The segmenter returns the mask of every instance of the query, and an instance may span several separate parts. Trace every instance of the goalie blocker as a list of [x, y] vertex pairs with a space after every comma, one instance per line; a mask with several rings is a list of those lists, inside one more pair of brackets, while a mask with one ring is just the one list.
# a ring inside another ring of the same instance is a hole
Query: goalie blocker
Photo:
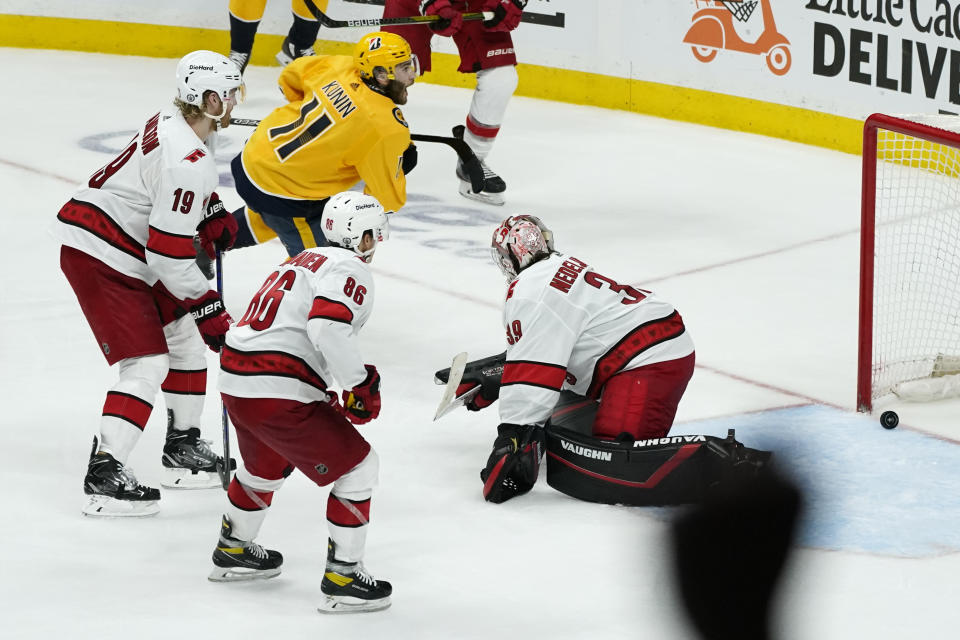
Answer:
[[678, 435], [639, 441], [605, 441], [547, 424], [546, 433], [547, 483], [556, 490], [578, 499], [606, 504], [649, 505], [672, 505], [702, 501], [710, 491], [732, 480], [757, 475], [770, 460], [771, 452], [747, 448], [735, 439], [734, 430], [730, 429], [725, 439], [707, 435]]

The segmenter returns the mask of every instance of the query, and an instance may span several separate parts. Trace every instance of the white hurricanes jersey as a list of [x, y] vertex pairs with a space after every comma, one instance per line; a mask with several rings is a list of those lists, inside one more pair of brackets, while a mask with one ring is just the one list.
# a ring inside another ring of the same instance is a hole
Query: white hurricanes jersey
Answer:
[[159, 279], [175, 297], [186, 299], [200, 297], [211, 288], [196, 263], [193, 239], [209, 198], [219, 180], [213, 156], [214, 133], [204, 144], [176, 109], [159, 112], [149, 119], [117, 157], [93, 175], [61, 210], [54, 226], [54, 234], [62, 244], [75, 248], [105, 263], [114, 269], [152, 285]]
[[369, 317], [374, 301], [374, 285], [369, 267], [354, 252], [338, 247], [309, 248], [286, 262], [270, 275], [253, 298], [242, 318], [227, 334], [226, 345], [221, 352], [221, 369], [218, 379], [218, 389], [225, 394], [240, 397], [267, 397], [309, 402], [326, 400], [326, 389], [336, 385], [349, 390], [363, 381], [367, 374], [357, 343], [357, 334]]
[[672, 306], [646, 291], [623, 285], [598, 273], [589, 265], [574, 257], [554, 254], [523, 270], [508, 288], [503, 317], [508, 343], [500, 393], [500, 417], [502, 422], [518, 424], [542, 424], [550, 415], [562, 389], [597, 399], [607, 380], [617, 373], [650, 364], [681, 358], [693, 353], [694, 345], [680, 316]]

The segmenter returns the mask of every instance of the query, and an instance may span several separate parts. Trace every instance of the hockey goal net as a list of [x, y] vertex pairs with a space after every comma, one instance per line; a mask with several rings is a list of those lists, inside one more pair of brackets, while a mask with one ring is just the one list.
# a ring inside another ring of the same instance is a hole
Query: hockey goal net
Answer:
[[960, 132], [960, 116], [893, 116], [874, 114], [865, 123], [863, 141], [860, 309], [857, 409], [870, 412], [876, 399], [893, 394], [907, 400], [927, 400], [960, 395]]

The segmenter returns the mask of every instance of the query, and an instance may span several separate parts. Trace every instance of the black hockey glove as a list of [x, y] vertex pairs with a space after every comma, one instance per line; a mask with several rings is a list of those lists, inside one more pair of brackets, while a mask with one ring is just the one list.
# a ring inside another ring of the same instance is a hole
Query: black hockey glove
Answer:
[[402, 160], [401, 164], [402, 170], [405, 175], [409, 175], [412, 170], [416, 167], [418, 159], [418, 152], [416, 147], [412, 142], [402, 155]]
[[484, 499], [489, 502], [500, 503], [530, 491], [536, 483], [542, 458], [545, 437], [543, 428], [531, 425], [524, 426], [505, 423], [498, 425], [498, 434], [485, 468], [479, 473], [484, 484], [483, 489]]

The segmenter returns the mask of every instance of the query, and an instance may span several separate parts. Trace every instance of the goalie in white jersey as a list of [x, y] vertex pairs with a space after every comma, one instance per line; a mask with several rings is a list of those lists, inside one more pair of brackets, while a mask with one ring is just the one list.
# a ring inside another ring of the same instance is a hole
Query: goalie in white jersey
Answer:
[[[556, 252], [552, 233], [535, 216], [509, 216], [494, 232], [492, 244], [493, 259], [509, 281], [503, 315], [508, 347], [499, 390], [501, 424], [488, 462], [481, 474], [486, 500], [498, 503], [529, 490], [535, 483], [542, 453], [543, 426], [554, 413], [562, 390], [600, 402], [592, 425], [592, 437], [611, 441], [624, 434], [635, 440], [659, 437], [668, 434], [681, 398], [694, 369], [694, 344], [677, 310], [648, 291], [621, 284], [601, 274], [585, 261]], [[494, 400], [478, 395], [467, 408], [480, 409]]]
[[[218, 387], [235, 430], [243, 462], [228, 489], [228, 509], [222, 520], [220, 540], [213, 554], [212, 581], [228, 581], [278, 576], [283, 556], [254, 542], [275, 493], [295, 468], [320, 487], [332, 484], [326, 506], [329, 534], [326, 569], [321, 584], [323, 612], [369, 611], [389, 607], [392, 585], [372, 578], [362, 566], [372, 490], [378, 478], [378, 456], [354, 426], [377, 418], [380, 411], [380, 377], [374, 366], [363, 363], [356, 336], [370, 316], [374, 300], [374, 285], [368, 265], [380, 241], [388, 237], [387, 217], [376, 198], [355, 191], [333, 195], [324, 208], [320, 223], [329, 246], [304, 250], [272, 272], [252, 299], [243, 317], [229, 333], [222, 353]], [[342, 407], [332, 386], [344, 388]]]
[[220, 299], [195, 263], [194, 235], [198, 235], [206, 251], [227, 248], [235, 236], [235, 224], [214, 194], [219, 178], [212, 156], [217, 130], [226, 125], [243, 85], [238, 67], [224, 56], [210, 51], [195, 51], [181, 59], [177, 67], [177, 96], [172, 107], [150, 117], [117, 158], [95, 173], [59, 212], [53, 233], [61, 243], [61, 266], [109, 365], [118, 364], [119, 379], [107, 393], [83, 488], [90, 498], [83, 512], [89, 515], [149, 515], [157, 512], [158, 489], [142, 486], [125, 465], [150, 416], [158, 389], [163, 389], [168, 416], [168, 431], [162, 459], [165, 487], [217, 487], [216, 465], [223, 463], [200, 438], [199, 424], [207, 382], [203, 341], [217, 351], [230, 322]]

